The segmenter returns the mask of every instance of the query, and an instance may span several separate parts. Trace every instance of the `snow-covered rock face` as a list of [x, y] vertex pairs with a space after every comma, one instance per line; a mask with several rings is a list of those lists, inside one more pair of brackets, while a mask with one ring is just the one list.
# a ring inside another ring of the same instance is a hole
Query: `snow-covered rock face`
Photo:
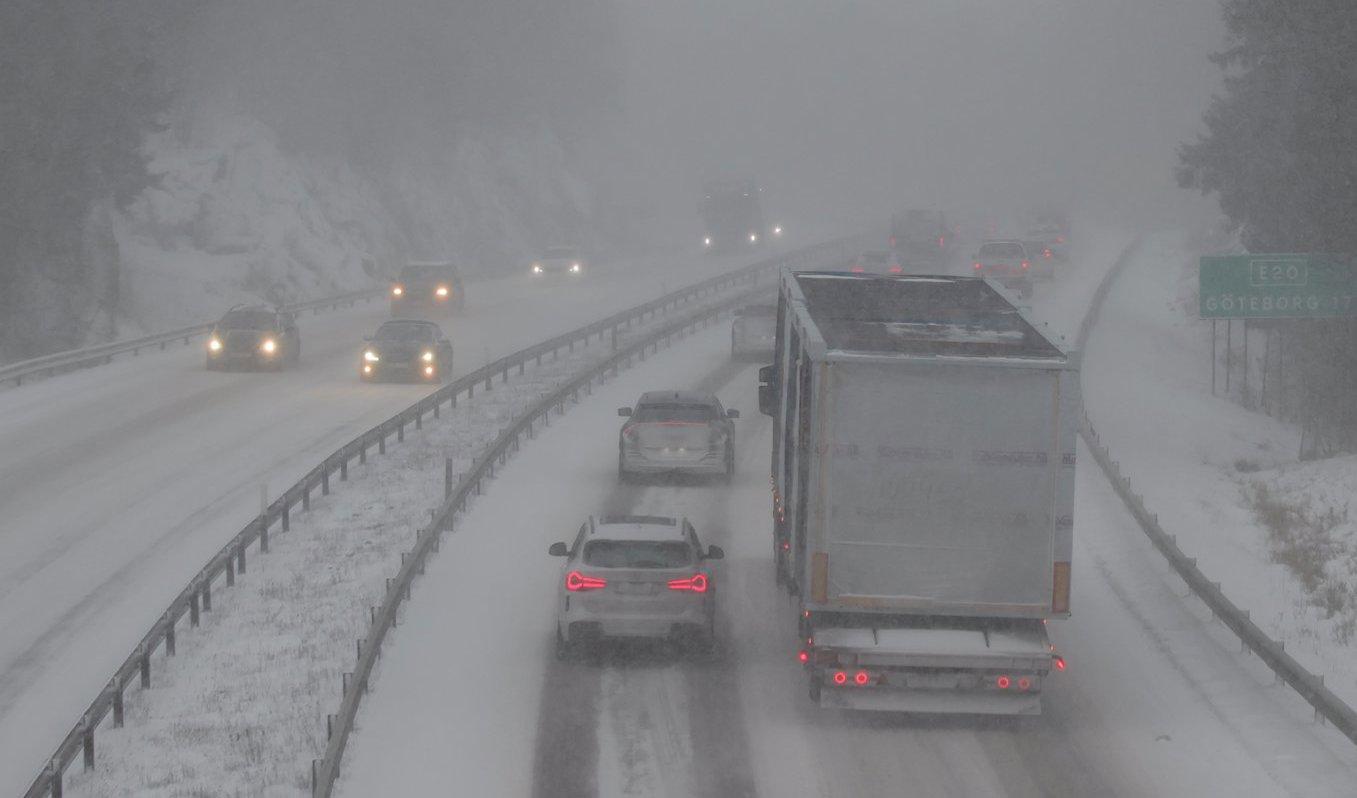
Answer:
[[539, 130], [508, 137], [466, 138], [446, 152], [414, 153], [381, 174], [363, 174], [339, 159], [287, 151], [269, 128], [247, 117], [198, 113], [146, 138], [147, 167], [157, 180], [120, 214], [115, 225], [120, 254], [120, 335], [207, 320], [236, 302], [285, 302], [363, 288], [386, 279], [407, 257], [452, 257], [472, 273], [515, 269], [546, 240], [591, 241], [592, 198], [588, 184], [573, 172], [567, 153], [555, 138]]

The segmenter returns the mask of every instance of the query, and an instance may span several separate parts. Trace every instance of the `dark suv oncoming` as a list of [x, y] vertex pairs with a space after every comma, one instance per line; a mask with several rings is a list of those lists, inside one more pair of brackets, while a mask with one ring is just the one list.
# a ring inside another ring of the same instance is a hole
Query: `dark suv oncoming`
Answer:
[[210, 370], [224, 369], [239, 366], [280, 370], [287, 365], [295, 365], [299, 360], [301, 348], [300, 334], [293, 313], [264, 306], [238, 306], [228, 311], [215, 325], [208, 338], [206, 356], [206, 367]]

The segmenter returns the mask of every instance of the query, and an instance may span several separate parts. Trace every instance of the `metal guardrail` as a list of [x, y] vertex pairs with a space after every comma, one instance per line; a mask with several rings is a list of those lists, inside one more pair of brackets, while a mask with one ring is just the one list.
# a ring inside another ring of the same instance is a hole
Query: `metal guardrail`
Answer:
[[[118, 354], [131, 353], [136, 356], [144, 349], [156, 348], [163, 351], [169, 344], [182, 340], [185, 346], [195, 337], [207, 334], [216, 322], [208, 322], [128, 340], [101, 344], [79, 349], [53, 353], [35, 358], [0, 366], [0, 382], [13, 381], [16, 386], [31, 376], [50, 376], [59, 372], [108, 363]], [[350, 307], [359, 301], [368, 301], [383, 296], [385, 288], [371, 288], [319, 299], [285, 305], [282, 309], [295, 313], [311, 310], [317, 313], [323, 309], [336, 309], [341, 305]]]
[[[1177, 544], [1176, 537], [1166, 532], [1159, 523], [1157, 515], [1149, 511], [1142, 496], [1134, 492], [1130, 479], [1122, 471], [1085, 413], [1080, 432], [1094, 458], [1129, 511], [1155, 547], [1194, 594], [1239, 638], [1244, 649], [1254, 652], [1270, 669], [1313, 707], [1317, 719], [1323, 717], [1352, 741], [1357, 744], [1357, 712], [1324, 685], [1324, 678], [1311, 672], [1285, 651], [1284, 643], [1273, 640], [1251, 620], [1249, 611], [1241, 609], [1222, 592], [1220, 583], [1210, 581], [1197, 566], [1196, 559], [1187, 556]], [[1080, 326], [1077, 339], [1079, 350], [1083, 350], [1112, 285], [1141, 246], [1142, 240], [1138, 239], [1125, 249], [1098, 287]]]
[[[80, 755], [87, 770], [95, 767], [95, 730], [111, 714], [115, 729], [124, 723], [124, 690], [135, 681], [145, 690], [151, 686], [151, 655], [162, 648], [167, 656], [174, 656], [178, 624], [187, 614], [191, 627], [198, 627], [201, 613], [211, 611], [213, 583], [222, 579], [227, 587], [233, 586], [237, 575], [246, 573], [248, 547], [257, 543], [259, 553], [267, 553], [270, 530], [289, 531], [291, 511], [299, 504], [308, 511], [314, 491], [329, 495], [333, 475], [346, 482], [351, 461], [365, 463], [370, 449], [384, 454], [389, 437], [403, 442], [407, 426], [421, 429], [425, 416], [439, 417], [441, 406], [456, 407], [459, 395], [474, 396], [477, 389], [492, 390], [497, 376], [504, 384], [513, 368], [521, 374], [530, 360], [540, 364], [543, 358], [609, 336], [616, 349], [618, 332], [674, 309], [756, 281], [760, 273], [783, 266], [804, 265], [842, 256], [854, 239], [841, 239], [763, 261], [701, 282], [506, 356], [450, 382], [394, 416], [364, 432], [326, 458], [283, 493], [217, 552], [170, 604], [70, 730], [27, 791], [24, 798], [63, 797], [63, 772]], [[609, 362], [634, 354], [632, 346], [618, 352]], [[327, 785], [332, 786], [342, 748], [341, 744]], [[347, 739], [349, 728], [343, 728], [343, 739]]]

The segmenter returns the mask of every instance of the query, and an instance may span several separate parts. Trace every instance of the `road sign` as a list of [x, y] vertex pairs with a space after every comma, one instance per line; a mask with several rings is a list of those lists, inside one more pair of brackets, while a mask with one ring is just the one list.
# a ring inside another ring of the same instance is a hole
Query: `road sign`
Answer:
[[1204, 319], [1295, 318], [1312, 318], [1357, 316], [1357, 267], [1351, 259], [1339, 256], [1298, 254], [1259, 254], [1255, 255], [1206, 256], [1200, 257], [1199, 272], [1200, 317]]

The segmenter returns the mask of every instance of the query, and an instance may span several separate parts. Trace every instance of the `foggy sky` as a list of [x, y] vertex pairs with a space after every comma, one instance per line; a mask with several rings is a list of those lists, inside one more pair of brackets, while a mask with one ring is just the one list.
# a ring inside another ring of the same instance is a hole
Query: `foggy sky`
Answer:
[[1174, 149], [1199, 131], [1201, 114], [1219, 83], [1219, 71], [1206, 57], [1224, 45], [1216, 0], [876, 0], [852, 3], [817, 0], [636, 0], [624, 4], [623, 38], [627, 48], [625, 108], [627, 130], [649, 153], [648, 166], [656, 180], [679, 181], [688, 212], [700, 179], [733, 174], [754, 176], [768, 187], [768, 203], [781, 216], [835, 220], [847, 226], [865, 214], [878, 218], [908, 205], [1002, 209], [1041, 204], [1120, 217], [1133, 224], [1164, 223], [1185, 211], [1210, 207], [1173, 183]]

